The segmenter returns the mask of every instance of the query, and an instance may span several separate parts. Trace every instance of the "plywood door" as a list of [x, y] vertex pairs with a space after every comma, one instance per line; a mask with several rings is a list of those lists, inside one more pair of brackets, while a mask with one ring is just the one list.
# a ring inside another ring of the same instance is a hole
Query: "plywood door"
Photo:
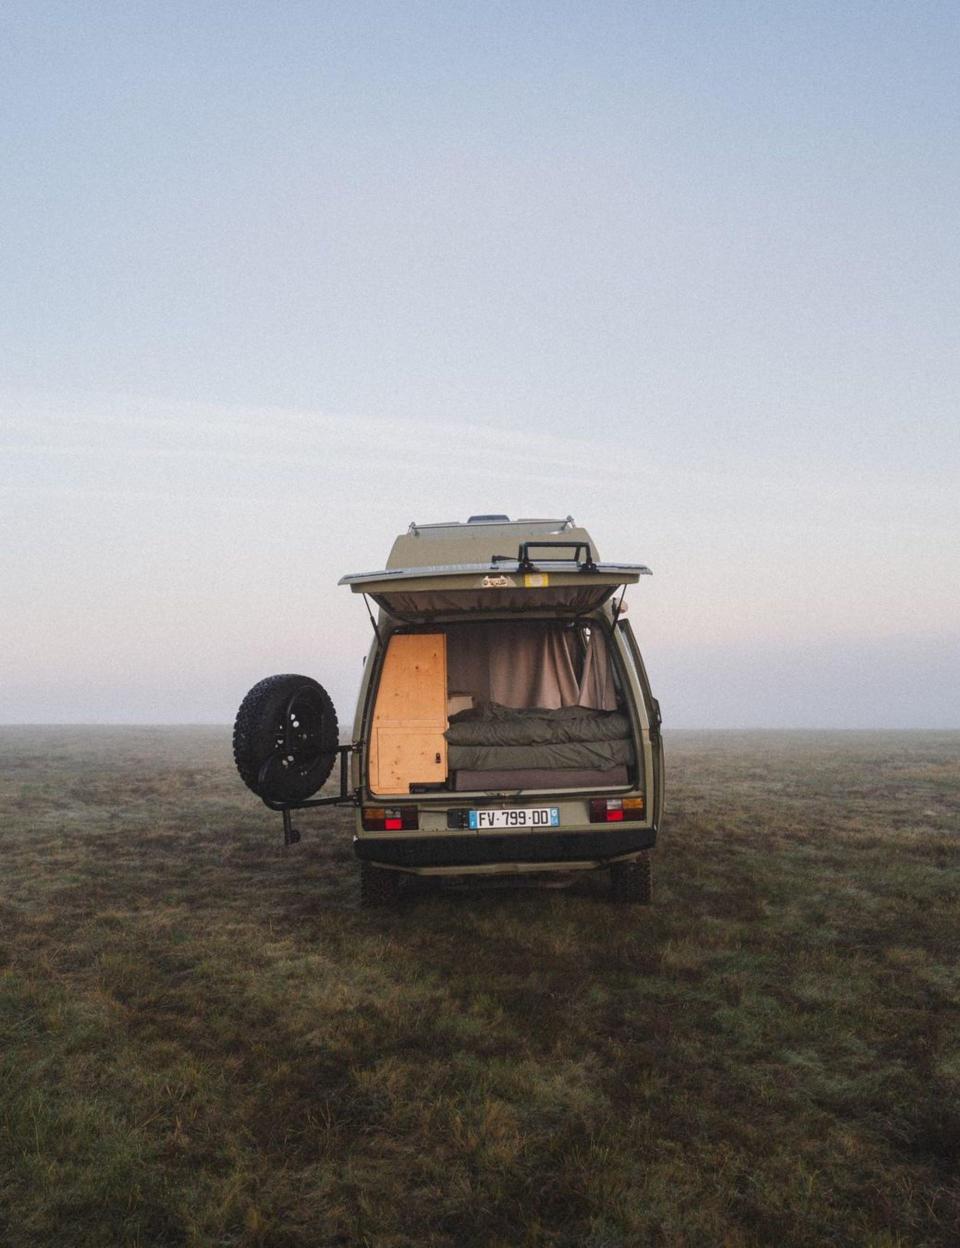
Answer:
[[372, 790], [383, 793], [409, 793], [411, 783], [440, 783], [447, 776], [447, 746], [443, 734], [446, 728], [446, 636], [438, 634], [402, 634], [391, 637], [381, 677], [372, 725], [370, 759], [370, 777]]
[[378, 771], [373, 787], [375, 791], [385, 793], [409, 793], [411, 783], [441, 783], [446, 779], [447, 767], [442, 733], [413, 731], [396, 728], [376, 729]]

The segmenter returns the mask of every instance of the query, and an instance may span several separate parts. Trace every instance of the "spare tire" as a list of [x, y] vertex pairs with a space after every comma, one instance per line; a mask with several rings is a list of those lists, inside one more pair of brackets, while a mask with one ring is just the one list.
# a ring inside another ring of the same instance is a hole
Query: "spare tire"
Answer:
[[317, 792], [330, 775], [337, 757], [339, 742], [337, 717], [330, 697], [317, 681], [301, 675], [285, 674], [268, 677], [254, 686], [242, 701], [236, 717], [233, 735], [233, 749], [236, 766], [245, 784], [260, 797], [269, 801], [292, 802], [303, 800]]

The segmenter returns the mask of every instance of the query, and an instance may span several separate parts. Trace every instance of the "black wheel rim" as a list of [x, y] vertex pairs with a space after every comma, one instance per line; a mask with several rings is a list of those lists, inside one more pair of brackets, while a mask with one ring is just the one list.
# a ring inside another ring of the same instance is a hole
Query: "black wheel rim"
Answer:
[[324, 715], [322, 706], [310, 689], [297, 691], [289, 698], [277, 724], [274, 748], [260, 770], [259, 783], [262, 787], [272, 781], [283, 783], [284, 778], [306, 777], [318, 767], [329, 752], [324, 747]]

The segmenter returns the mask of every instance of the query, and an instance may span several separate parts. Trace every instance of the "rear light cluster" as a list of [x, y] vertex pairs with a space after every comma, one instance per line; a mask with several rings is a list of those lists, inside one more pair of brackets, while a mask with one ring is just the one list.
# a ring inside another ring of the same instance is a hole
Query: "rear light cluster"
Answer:
[[609, 799], [603, 798], [593, 799], [589, 802], [591, 823], [643, 820], [645, 812], [645, 801], [643, 796], [620, 799]]
[[363, 807], [361, 813], [362, 826], [365, 831], [391, 831], [419, 829], [418, 806], [403, 806], [395, 808]]

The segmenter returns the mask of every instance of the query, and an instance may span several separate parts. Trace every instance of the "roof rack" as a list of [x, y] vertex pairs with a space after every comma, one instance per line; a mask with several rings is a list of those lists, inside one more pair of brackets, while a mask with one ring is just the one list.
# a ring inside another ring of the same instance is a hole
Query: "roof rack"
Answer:
[[422, 532], [436, 530], [463, 530], [469, 527], [481, 527], [485, 525], [555, 525], [558, 532], [576, 526], [573, 517], [569, 515], [564, 518], [544, 517], [527, 517], [512, 521], [506, 515], [486, 514], [472, 516], [466, 521], [453, 521], [422, 524], [411, 520], [406, 531], [408, 535], [417, 536]]

